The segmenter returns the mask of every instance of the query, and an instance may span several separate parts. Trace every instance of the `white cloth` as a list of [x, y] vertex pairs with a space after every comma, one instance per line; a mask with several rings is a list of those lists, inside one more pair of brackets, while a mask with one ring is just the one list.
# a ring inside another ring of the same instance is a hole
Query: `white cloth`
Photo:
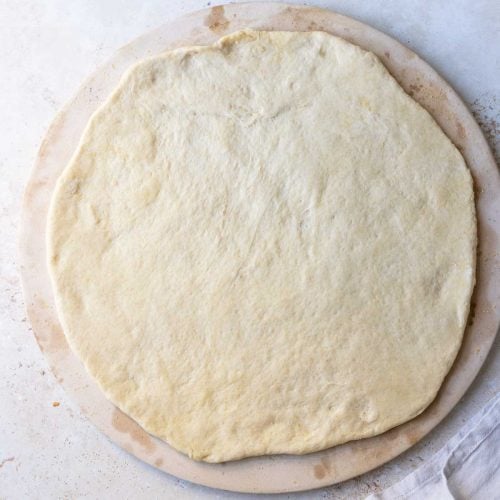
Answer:
[[500, 500], [500, 392], [479, 413], [475, 416], [435, 455], [425, 464], [398, 483], [378, 494], [371, 494], [366, 500], [421, 500], [444, 500], [453, 499], [476, 500]]

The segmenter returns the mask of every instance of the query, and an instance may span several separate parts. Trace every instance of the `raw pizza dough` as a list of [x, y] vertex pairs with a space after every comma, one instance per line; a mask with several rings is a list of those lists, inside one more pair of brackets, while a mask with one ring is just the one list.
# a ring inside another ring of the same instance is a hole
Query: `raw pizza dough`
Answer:
[[51, 206], [48, 235], [49, 263], [58, 309], [67, 339], [109, 398], [148, 431], [195, 459], [217, 462], [271, 453], [306, 453], [383, 432], [420, 414], [434, 398], [460, 347], [474, 281], [476, 233], [472, 180], [463, 158], [425, 110], [408, 97], [374, 55], [327, 33], [243, 32], [223, 38], [215, 46], [183, 48], [143, 61], [130, 69], [112, 96], [92, 117], [75, 155], [60, 179]]

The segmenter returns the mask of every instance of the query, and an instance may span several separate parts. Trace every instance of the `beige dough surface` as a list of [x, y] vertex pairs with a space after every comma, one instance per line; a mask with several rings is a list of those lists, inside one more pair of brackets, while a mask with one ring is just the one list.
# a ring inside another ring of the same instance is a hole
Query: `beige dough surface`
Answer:
[[147, 430], [193, 458], [213, 462], [274, 453], [305, 453], [381, 433], [416, 416], [432, 402], [460, 347], [474, 282], [476, 231], [472, 180], [463, 158], [426, 111], [408, 97], [374, 55], [327, 33], [244, 32], [225, 37], [213, 46], [183, 48], [144, 61], [131, 68], [109, 100], [92, 117], [74, 157], [59, 180], [51, 206], [48, 231], [49, 264], [58, 309], [67, 339], [109, 399]]

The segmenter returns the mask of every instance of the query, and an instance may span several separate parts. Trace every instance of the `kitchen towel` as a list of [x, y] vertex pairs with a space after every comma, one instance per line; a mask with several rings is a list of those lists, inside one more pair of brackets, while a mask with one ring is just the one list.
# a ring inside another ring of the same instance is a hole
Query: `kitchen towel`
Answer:
[[500, 393], [497, 393], [481, 411], [471, 419], [467, 423], [447, 444], [426, 463], [399, 482], [380, 493], [368, 496], [366, 500], [442, 500], [455, 499], [478, 500], [495, 500], [500, 499]]

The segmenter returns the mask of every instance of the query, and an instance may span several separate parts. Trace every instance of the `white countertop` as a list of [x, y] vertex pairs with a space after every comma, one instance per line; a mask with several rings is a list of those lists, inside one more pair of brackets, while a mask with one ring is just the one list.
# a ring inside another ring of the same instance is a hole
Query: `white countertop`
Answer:
[[[84, 78], [121, 46], [140, 34], [184, 13], [206, 7], [209, 2], [194, 0], [43, 0], [1, 0], [0, 5], [0, 373], [0, 499], [43, 498], [149, 499], [154, 498], [223, 498], [246, 497], [189, 484], [147, 466], [114, 445], [88, 422], [54, 379], [35, 341], [26, 317], [16, 264], [17, 228], [23, 190], [43, 135], [58, 109], [73, 95]], [[476, 115], [499, 158], [500, 150], [500, 4], [494, 0], [443, 0], [439, 1], [395, 0], [316, 0], [313, 5], [327, 7], [365, 22], [391, 35], [417, 52], [440, 72], [464, 98]], [[399, 480], [427, 459], [500, 389], [500, 342], [498, 338], [478, 378], [454, 411], [427, 438], [407, 452], [379, 469], [342, 484], [308, 493], [288, 495], [293, 498], [357, 498], [379, 490]]]

